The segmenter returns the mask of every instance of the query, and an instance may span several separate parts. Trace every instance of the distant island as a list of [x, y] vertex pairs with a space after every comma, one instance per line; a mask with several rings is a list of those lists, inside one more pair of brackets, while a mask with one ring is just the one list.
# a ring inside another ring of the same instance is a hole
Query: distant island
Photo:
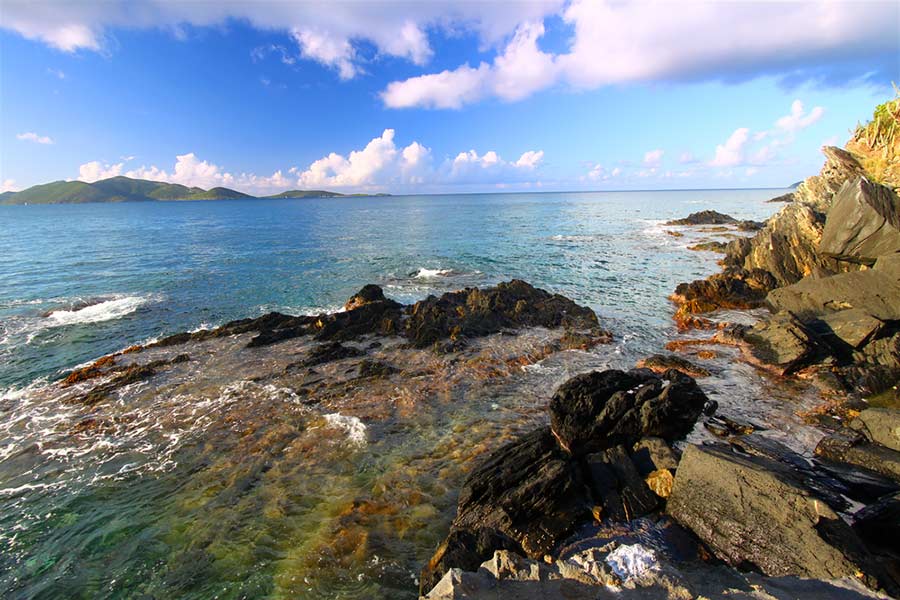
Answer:
[[79, 181], [60, 181], [36, 185], [18, 192], [7, 192], [0, 194], [0, 204], [9, 205], [34, 204], [67, 204], [101, 202], [105, 203], [118, 202], [247, 199], [273, 198], [284, 199], [375, 196], [389, 196], [389, 194], [346, 194], [322, 190], [290, 190], [268, 196], [254, 196], [224, 187], [217, 187], [207, 190], [197, 187], [189, 187], [181, 185], [118, 176], [90, 183]]

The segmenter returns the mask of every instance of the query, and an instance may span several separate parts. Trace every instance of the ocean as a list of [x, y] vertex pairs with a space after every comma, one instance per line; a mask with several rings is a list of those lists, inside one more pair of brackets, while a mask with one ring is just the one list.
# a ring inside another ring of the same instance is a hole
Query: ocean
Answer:
[[[711, 208], [741, 219], [764, 220], [781, 206], [764, 202], [784, 189], [449, 195], [364, 198], [23, 206], [0, 206], [0, 520], [0, 596], [7, 598], [416, 598], [418, 573], [447, 531], [461, 483], [475, 458], [546, 419], [546, 403], [555, 386], [574, 374], [596, 368], [628, 368], [676, 336], [669, 295], [677, 284], [716, 273], [720, 254], [686, 249], [701, 238], [727, 241], [738, 233], [710, 228], [664, 227], [664, 221]], [[389, 345], [373, 351], [410, 374], [401, 383], [382, 380], [357, 383], [331, 365], [315, 367], [324, 382], [311, 395], [272, 373], [287, 373], [286, 361], [309, 350], [308, 340], [246, 352], [241, 341], [228, 339], [156, 352], [161, 360], [187, 351], [190, 361], [94, 405], [72, 402], [80, 387], [61, 389], [56, 382], [68, 371], [112, 352], [174, 333], [208, 328], [273, 311], [306, 315], [337, 310], [367, 282], [382, 286], [387, 296], [406, 303], [461, 287], [491, 285], [514, 277], [592, 307], [615, 340], [586, 351], [561, 352], [520, 368], [509, 356], [538, 355], [548, 334], [537, 331], [479, 341], [465, 361]], [[732, 416], [750, 415], [789, 445], [808, 448], [810, 432], [795, 418], [792, 391], [770, 389], [752, 368], [723, 353], [703, 388]]]

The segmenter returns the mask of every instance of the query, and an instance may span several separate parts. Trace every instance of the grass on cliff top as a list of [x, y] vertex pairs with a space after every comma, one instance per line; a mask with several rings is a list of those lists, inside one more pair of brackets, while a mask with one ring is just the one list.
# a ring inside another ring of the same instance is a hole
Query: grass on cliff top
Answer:
[[872, 179], [889, 187], [900, 188], [900, 90], [895, 86], [895, 98], [876, 107], [872, 120], [864, 125], [858, 125], [846, 148], [859, 158], [861, 164]]

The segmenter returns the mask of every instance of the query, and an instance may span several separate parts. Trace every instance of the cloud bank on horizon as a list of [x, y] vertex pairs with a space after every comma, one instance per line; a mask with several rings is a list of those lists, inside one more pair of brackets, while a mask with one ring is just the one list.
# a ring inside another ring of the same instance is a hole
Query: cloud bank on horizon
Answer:
[[[189, 28], [226, 28], [232, 23], [247, 24], [258, 31], [278, 33], [284, 41], [252, 49], [254, 62], [275, 53], [285, 66], [313, 62], [328, 69], [339, 83], [371, 78], [386, 65], [399, 61], [413, 75], [388, 77], [369, 101], [397, 114], [415, 110], [431, 112], [435, 120], [444, 111], [460, 111], [486, 103], [515, 104], [546, 93], [581, 94], [625, 86], [716, 83], [735, 84], [763, 77], [775, 78], [781, 86], [884, 86], [900, 72], [900, 4], [895, 2], [817, 1], [764, 2], [553, 0], [524, 0], [513, 3], [432, 1], [426, 2], [173, 2], [166, 0], [118, 0], [76, 3], [5, 0], [0, 22], [2, 28], [67, 54], [99, 53], [116, 60], [116, 31], [164, 30], [178, 41]], [[78, 178], [87, 181], [118, 174], [201, 186], [226, 185], [254, 192], [290, 187], [330, 187], [367, 190], [398, 186], [406, 190], [421, 186], [536, 183], [546, 154], [541, 142], [522, 148], [508, 161], [493, 151], [464, 150], [435, 157], [430, 139], [396, 146], [392, 127], [359, 149], [320, 149], [328, 152], [304, 167], [285, 167], [268, 176], [233, 174], [189, 152], [178, 154], [171, 171], [151, 165], [127, 169], [127, 161], [91, 161], [81, 165]], [[826, 111], [821, 105], [807, 110], [800, 98], [767, 130], [756, 130], [736, 122], [731, 133], [700, 159], [692, 152], [650, 145], [629, 164], [603, 165], [589, 160], [578, 181], [606, 181], [620, 176], [685, 178], [714, 169], [744, 168], [746, 174], [774, 159], [803, 131], [819, 122]], [[444, 51], [446, 40], [475, 40], [483, 60], [457, 62]], [[51, 146], [60, 138], [30, 131], [16, 134], [17, 140]], [[48, 65], [44, 70], [60, 82], [69, 80], [63, 71]], [[676, 171], [664, 166], [680, 155]]]

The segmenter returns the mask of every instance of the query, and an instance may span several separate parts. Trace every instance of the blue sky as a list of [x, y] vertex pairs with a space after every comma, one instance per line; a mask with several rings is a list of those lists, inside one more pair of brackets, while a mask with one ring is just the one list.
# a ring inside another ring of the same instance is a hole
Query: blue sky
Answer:
[[535, 0], [531, 2], [320, 3], [207, 3], [142, 0], [96, 3], [5, 0], [0, 21], [0, 178], [4, 191], [58, 179], [94, 180], [116, 174], [208, 187], [222, 185], [260, 194], [296, 188], [405, 193], [457, 191], [781, 187], [819, 171], [821, 145], [844, 143], [852, 126], [870, 116], [874, 105], [892, 96], [891, 82], [900, 80], [900, 8], [893, 2], [607, 2], [599, 0]]

